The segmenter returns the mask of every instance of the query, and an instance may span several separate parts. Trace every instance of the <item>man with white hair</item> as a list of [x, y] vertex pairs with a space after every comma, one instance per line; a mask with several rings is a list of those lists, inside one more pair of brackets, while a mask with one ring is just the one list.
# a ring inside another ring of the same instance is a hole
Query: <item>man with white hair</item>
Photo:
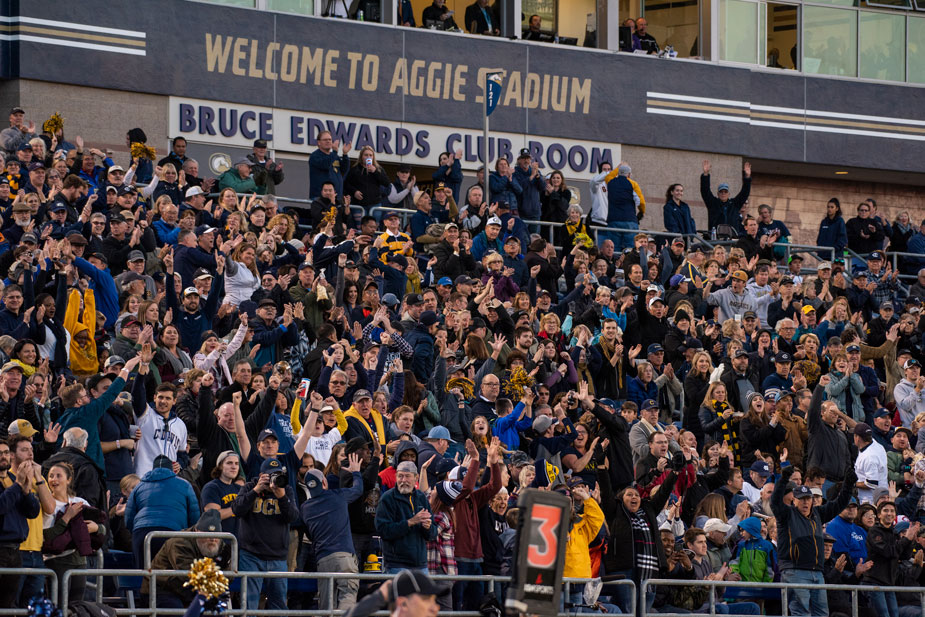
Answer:
[[76, 495], [86, 500], [92, 507], [105, 510], [108, 505], [103, 471], [91, 457], [86, 454], [89, 437], [88, 431], [78, 427], [73, 427], [66, 430], [63, 434], [63, 447], [43, 464], [43, 471], [46, 478], [49, 469], [56, 463], [65, 462], [73, 466], [74, 474], [73, 489]]
[[382, 495], [377, 508], [375, 521], [376, 529], [382, 540], [385, 572], [392, 575], [404, 569], [427, 572], [427, 541], [436, 539], [437, 529], [432, 523], [432, 515], [427, 495], [416, 488], [418, 473], [416, 465], [411, 461], [403, 461], [396, 467], [396, 486]]

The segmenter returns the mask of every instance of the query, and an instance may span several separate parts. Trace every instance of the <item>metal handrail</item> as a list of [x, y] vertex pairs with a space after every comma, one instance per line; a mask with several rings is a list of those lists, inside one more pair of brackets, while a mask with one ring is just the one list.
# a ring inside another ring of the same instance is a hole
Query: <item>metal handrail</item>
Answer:
[[[57, 602], [59, 585], [56, 571], [47, 568], [18, 567], [20, 568], [0, 568], [0, 577], [9, 575], [12, 576], [39, 576], [50, 579], [50, 591], [49, 596], [53, 602]], [[7, 615], [29, 615], [28, 609], [1, 609], [0, 614]]]
[[[224, 572], [229, 579], [240, 579], [242, 605], [238, 608], [230, 607], [224, 614], [229, 616], [284, 617], [341, 616], [345, 611], [334, 609], [251, 609], [247, 607], [246, 592], [247, 579], [252, 578], [326, 579], [332, 590], [335, 580], [346, 579], [380, 581], [393, 578], [391, 574], [379, 573], [261, 572]], [[135, 576], [149, 579], [149, 607], [121, 608], [114, 609], [117, 615], [151, 616], [162, 615], [183, 615], [187, 609], [156, 608], [157, 577], [186, 576], [190, 570], [116, 569], [72, 569], [64, 572], [61, 582], [63, 586], [62, 605], [67, 605], [70, 579], [74, 576]], [[431, 575], [437, 582], [477, 581], [486, 583], [501, 582], [512, 582], [509, 576], [475, 575]], [[440, 611], [448, 617], [479, 617], [479, 611]], [[594, 579], [567, 578], [562, 581], [566, 586], [575, 583], [587, 583]], [[632, 587], [635, 593], [635, 583], [631, 580], [618, 580], [605, 583]], [[24, 610], [14, 613], [0, 610], [0, 615], [15, 614], [24, 614]], [[572, 613], [560, 612], [558, 617], [568, 617]], [[0, 569], [0, 574], [7, 572]], [[633, 603], [636, 596], [633, 592]]]
[[[788, 590], [793, 589], [833, 591], [851, 591], [852, 603], [852, 616], [857, 617], [858, 613], [858, 593], [874, 591], [900, 593], [919, 593], [923, 616], [925, 613], [925, 587], [907, 587], [868, 585], [812, 584], [773, 582], [695, 580], [674, 579], [650, 579], [642, 581], [641, 588], [643, 598], [650, 586], [708, 586], [710, 590], [709, 602], [710, 606], [710, 615], [716, 615], [716, 587], [727, 587], [758, 589], [781, 589], [782, 614], [786, 617], [788, 609]], [[659, 612], [659, 617], [680, 617], [684, 614]]]
[[229, 541], [231, 545], [231, 566], [233, 571], [237, 570], [238, 562], [238, 541], [236, 536], [228, 532], [173, 531], [162, 530], [160, 531], [151, 531], [146, 534], [144, 541], [144, 565], [145, 569], [151, 569], [152, 565], [151, 545], [154, 538], [188, 538], [193, 539], [216, 538], [223, 540]]

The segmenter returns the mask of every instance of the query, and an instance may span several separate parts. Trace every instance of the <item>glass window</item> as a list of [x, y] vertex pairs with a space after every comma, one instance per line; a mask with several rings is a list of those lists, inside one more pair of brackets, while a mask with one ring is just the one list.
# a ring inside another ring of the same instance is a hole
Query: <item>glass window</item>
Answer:
[[909, 68], [908, 81], [915, 83], [925, 83], [925, 18], [918, 18], [909, 16], [908, 21], [908, 64]]
[[722, 0], [720, 6], [720, 22], [719, 26], [720, 46], [720, 59], [730, 61], [757, 64], [757, 54], [758, 4], [741, 0]]
[[314, 15], [314, 0], [267, 0], [266, 4], [266, 8], [270, 10], [308, 15]]
[[664, 49], [670, 45], [680, 58], [699, 55], [700, 4], [699, 0], [645, 0], [643, 11], [648, 27], [647, 32], [655, 38], [660, 49]]
[[797, 68], [797, 49], [799, 18], [799, 7], [795, 5], [772, 3], [768, 2], [766, 6], [767, 12], [766, 40], [762, 56], [766, 61], [766, 66], [775, 68], [792, 69]]
[[804, 72], [811, 73], [855, 77], [857, 76], [857, 11], [834, 9], [805, 5], [803, 9], [804, 53]]
[[905, 15], [898, 15], [861, 11], [859, 15], [859, 76], [865, 78], [900, 81], [905, 81]]
[[255, 6], [255, 0], [207, 0], [207, 1], [219, 4], [223, 4], [233, 6], [252, 8], [256, 7]]
[[877, 7], [912, 9], [912, 4], [911, 0], [866, 0], [866, 5], [870, 7]]

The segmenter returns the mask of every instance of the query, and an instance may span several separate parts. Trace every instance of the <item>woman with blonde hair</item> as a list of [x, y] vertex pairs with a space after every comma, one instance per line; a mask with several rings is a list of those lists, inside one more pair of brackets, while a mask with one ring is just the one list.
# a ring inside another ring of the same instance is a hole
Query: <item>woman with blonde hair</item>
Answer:
[[553, 312], [549, 312], [542, 316], [540, 320], [541, 329], [537, 336], [540, 339], [544, 339], [552, 341], [555, 345], [557, 353], [560, 353], [566, 350], [566, 342], [565, 337], [561, 329], [561, 322], [559, 317]]
[[716, 518], [724, 522], [727, 520], [725, 499], [718, 493], [709, 493], [697, 506], [694, 513], [693, 527], [698, 527], [702, 529], [708, 519], [712, 518]]
[[367, 145], [361, 148], [355, 165], [350, 168], [344, 180], [344, 194], [350, 196], [352, 204], [359, 205], [368, 208], [379, 205], [382, 201], [383, 191], [388, 189], [391, 183], [383, 168], [377, 163], [375, 151], [372, 147]]
[[741, 466], [740, 443], [738, 434], [739, 426], [739, 419], [735, 417], [733, 408], [729, 404], [727, 400], [727, 390], [725, 385], [721, 380], [710, 384], [698, 414], [701, 426], [705, 435], [721, 443], [726, 442], [733, 451], [736, 466]]
[[193, 356], [193, 365], [198, 369], [211, 372], [215, 378], [212, 386], [213, 394], [220, 388], [232, 383], [232, 376], [227, 361], [241, 348], [248, 331], [248, 316], [246, 312], [242, 312], [240, 316], [240, 325], [229, 343], [222, 342], [214, 331], [210, 330], [203, 333], [203, 340], [198, 352]]
[[705, 439], [703, 428], [701, 427], [698, 413], [700, 408], [704, 403], [709, 386], [710, 375], [714, 369], [710, 355], [704, 351], [699, 351], [691, 358], [691, 368], [684, 380], [685, 407], [682, 422], [682, 427], [696, 436], [698, 444], [703, 444]]
[[261, 277], [256, 264], [256, 248], [253, 244], [242, 242], [235, 248], [226, 264], [225, 283], [225, 302], [237, 308], [242, 302], [250, 299], [253, 293], [260, 288]]
[[292, 219], [288, 214], [280, 213], [270, 219], [266, 226], [271, 233], [282, 239], [282, 241], [287, 242], [292, 239], [295, 231]]

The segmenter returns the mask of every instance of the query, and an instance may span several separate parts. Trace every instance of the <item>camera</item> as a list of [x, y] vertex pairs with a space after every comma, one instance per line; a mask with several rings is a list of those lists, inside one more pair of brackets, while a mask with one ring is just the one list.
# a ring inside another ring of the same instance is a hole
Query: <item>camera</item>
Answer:
[[270, 485], [274, 488], [280, 488], [284, 489], [288, 487], [289, 483], [288, 472], [284, 466], [280, 471], [275, 471], [269, 474]]

